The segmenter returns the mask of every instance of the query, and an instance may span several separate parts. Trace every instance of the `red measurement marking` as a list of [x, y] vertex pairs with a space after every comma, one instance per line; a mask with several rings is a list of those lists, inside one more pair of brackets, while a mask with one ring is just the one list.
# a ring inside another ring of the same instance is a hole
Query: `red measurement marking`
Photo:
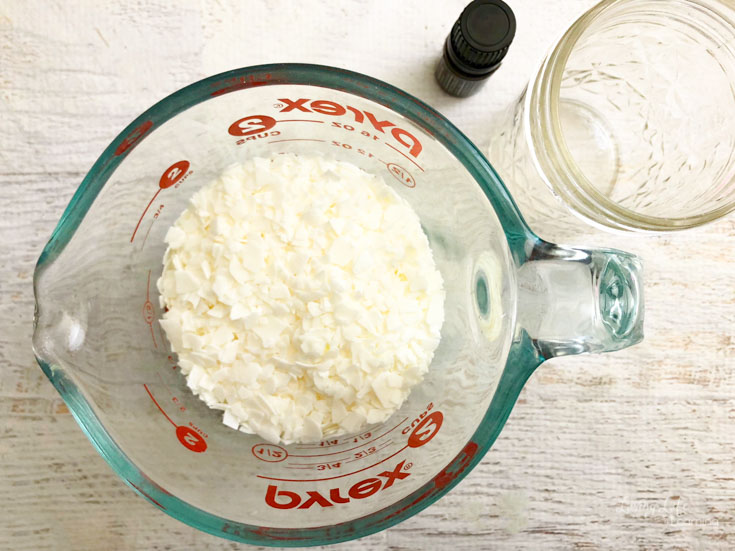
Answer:
[[155, 316], [154, 307], [150, 300], [150, 295], [149, 291], [150, 287], [151, 271], [149, 269], [146, 291], [146, 300], [143, 305], [143, 315], [145, 323], [149, 325], [153, 342], [155, 348], [157, 348], [157, 344], [153, 327], [153, 323]]
[[191, 164], [190, 162], [185, 159], [183, 161], [179, 161], [173, 164], [165, 170], [161, 176], [161, 178], [158, 182], [158, 187], [165, 189], [169, 188], [184, 177]]
[[415, 179], [413, 177], [408, 171], [399, 165], [392, 163], [385, 165], [389, 171], [394, 178], [400, 183], [405, 186], [409, 188], [414, 188], [416, 185]]
[[391, 144], [385, 143], [385, 145], [386, 145], [392, 149], [400, 154], [411, 162], [418, 168], [423, 172], [424, 172], [424, 170], [421, 166], [408, 156], [404, 153], [393, 146]]
[[439, 411], [434, 411], [425, 418], [418, 424], [409, 437], [407, 442], [408, 446], [414, 448], [422, 446], [431, 440], [437, 434], [443, 423], [443, 414]]
[[119, 156], [133, 148], [137, 143], [150, 129], [153, 125], [152, 121], [149, 120], [144, 122], [133, 130], [120, 144], [116, 149], [114, 153], [115, 156]]
[[184, 177], [189, 169], [191, 163], [187, 160], [181, 160], [172, 165], [164, 171], [159, 181], [159, 187], [162, 189], [166, 189], [174, 185]]
[[[345, 450], [341, 450], [336, 452], [324, 454], [306, 455], [297, 455], [291, 454], [291, 457], [310, 458], [328, 456], [335, 455], [348, 452], [365, 446], [385, 436], [397, 428], [406, 421], [409, 419], [406, 417], [395, 426], [379, 436], [376, 437], [369, 441], [360, 443], [359, 445]], [[322, 448], [311, 448], [314, 449], [324, 449]]]
[[[321, 442], [318, 446], [309, 445], [305, 445], [295, 446], [295, 449], [304, 450], [320, 450], [330, 446], [329, 442], [332, 441], [338, 442], [338, 440], [326, 440]], [[347, 439], [343, 444], [349, 443]], [[335, 445], [340, 445], [338, 444], [332, 444]], [[368, 432], [370, 431], [365, 431]]]
[[202, 430], [191, 422], [189, 422], [188, 425], [204, 438], [208, 438], [208, 435]]
[[[257, 527], [253, 532], [258, 535], [275, 541], [293, 541], [302, 540], [303, 536], [292, 536], [290, 537], [283, 534], [282, 530], [287, 530], [283, 529], [266, 527]], [[234, 535], [243, 537], [246, 534], [240, 534], [239, 530], [235, 529], [234, 531], [230, 530]], [[228, 532], [228, 525], [226, 522], [223, 528], [223, 532]]]
[[[189, 171], [190, 163], [188, 160], [182, 160], [173, 164], [164, 171], [159, 181], [159, 188], [146, 206], [132, 234], [130, 241], [132, 243], [143, 219], [153, 202], [157, 197], [161, 190], [166, 189], [177, 184], [187, 177], [192, 172]], [[143, 242], [144, 245], [151, 228], [149, 227]], [[163, 206], [161, 205], [158, 212], [154, 216], [154, 221]]]
[[282, 142], [299, 141], [304, 141], [321, 142], [325, 142], [325, 140], [313, 139], [285, 139], [281, 140], [277, 140], [268, 142], [269, 143], [278, 143]]
[[393, 443], [391, 439], [390, 441], [386, 442], [379, 447], [375, 449], [375, 451], [365, 456], [357, 458], [350, 459], [344, 462], [347, 463], [352, 462], [364, 459], [370, 455], [372, 455], [376, 454], [384, 449], [388, 446]]
[[157, 401], [146, 384], [143, 384], [144, 387], [149, 396], [159, 410], [173, 426], [178, 428], [178, 427], [166, 413]]
[[430, 495], [435, 489], [429, 489], [421, 494], [413, 500], [408, 504], [394, 511], [382, 519], [380, 520], [384, 521], [395, 517], [400, 515], [406, 511], [422, 501]]
[[184, 447], [196, 453], [201, 453], [207, 450], [207, 444], [204, 439], [207, 435], [201, 434], [192, 428], [183, 425], [179, 426], [169, 417], [155, 398], [146, 383], [142, 385], [155, 405], [164, 416], [175, 428], [176, 437]]
[[[291, 464], [295, 467], [297, 466], [302, 467], [307, 467], [321, 465], [326, 463], [323, 460], [322, 462], [314, 463], [295, 463]], [[339, 460], [335, 460], [327, 461], [330, 463], [335, 462], [333, 463], [344, 461], [344, 459], [337, 459]], [[292, 454], [292, 457], [300, 457], [298, 456], [293, 456]]]
[[205, 451], [207, 447], [207, 445], [202, 435], [201, 435], [193, 429], [186, 426], [178, 426], [176, 429], [176, 435], [181, 444], [188, 449], [196, 453], [201, 453]]
[[241, 137], [250, 136], [264, 132], [273, 128], [276, 124], [276, 120], [272, 117], [265, 115], [255, 115], [251, 116], [245, 117], [233, 122], [228, 129], [228, 133], [234, 136]]
[[139, 493], [152, 502], [156, 505], [165, 510], [166, 508], [156, 500], [151, 497], [147, 492], [145, 492], [139, 487], [133, 483], [129, 481], [128, 481], [131, 486], [139, 492]]
[[273, 463], [285, 461], [289, 454], [285, 448], [272, 444], [259, 443], [254, 445], [251, 449], [251, 452], [253, 456], [262, 461]]
[[450, 484], [464, 472], [480, 447], [474, 442], [470, 441], [451, 462], [448, 467], [445, 467], [440, 473], [436, 475], [432, 481], [437, 489], [441, 490]]
[[153, 202], [157, 197], [160, 192], [163, 189], [159, 187], [154, 195], [151, 199], [148, 204], [145, 208], [135, 228], [131, 237], [130, 242], [132, 243], [138, 230], [141, 223], [145, 215]]
[[287, 479], [274, 477], [270, 477], [262, 475], [257, 475], [257, 477], [264, 479], [287, 482], [312, 482], [332, 480], [341, 478], [359, 473], [374, 467], [384, 462], [407, 449], [409, 447], [406, 445], [391, 455], [367, 467], [348, 473], [331, 477], [315, 479]]
[[222, 86], [209, 94], [214, 97], [231, 92], [252, 87], [260, 86], [268, 84], [272, 77], [271, 73], [267, 73], [260, 78], [253, 75], [234, 77], [212, 84], [213, 87]]
[[315, 120], [294, 119], [287, 119], [285, 120], [278, 120], [275, 122], [307, 122], [318, 123], [322, 123], [325, 121]]
[[150, 232], [155, 221], [155, 217], [151, 222], [147, 231], [144, 237], [143, 241], [142, 246], [144, 246], [150, 233]]

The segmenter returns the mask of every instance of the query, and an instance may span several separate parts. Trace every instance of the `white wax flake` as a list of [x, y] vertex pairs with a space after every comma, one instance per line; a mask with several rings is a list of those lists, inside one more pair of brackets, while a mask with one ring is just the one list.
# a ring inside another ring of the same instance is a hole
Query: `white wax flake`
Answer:
[[160, 321], [190, 389], [210, 407], [223, 410], [223, 424], [277, 443], [310, 442], [361, 430], [368, 424], [383, 422], [397, 410], [426, 373], [439, 341], [444, 315], [444, 286], [419, 220], [408, 204], [379, 178], [347, 163], [288, 154], [269, 159], [257, 158], [229, 168], [217, 179], [194, 194], [187, 209], [167, 232], [163, 274], [157, 283], [166, 312]]
[[186, 237], [186, 233], [181, 229], [173, 225], [168, 231], [165, 237], [165, 240], [168, 244], [171, 249], [175, 249], [180, 247], [184, 244]]

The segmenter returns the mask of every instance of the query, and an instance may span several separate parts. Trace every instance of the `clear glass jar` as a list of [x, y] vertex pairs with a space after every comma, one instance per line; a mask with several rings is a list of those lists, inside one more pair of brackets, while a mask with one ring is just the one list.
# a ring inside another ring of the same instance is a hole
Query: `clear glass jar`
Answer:
[[531, 227], [559, 241], [579, 232], [580, 220], [611, 230], [654, 232], [690, 228], [716, 219], [735, 210], [735, 93], [735, 28], [732, 5], [717, 0], [604, 0], [581, 16], [557, 41], [518, 102], [500, 116], [487, 156], [509, 189]]

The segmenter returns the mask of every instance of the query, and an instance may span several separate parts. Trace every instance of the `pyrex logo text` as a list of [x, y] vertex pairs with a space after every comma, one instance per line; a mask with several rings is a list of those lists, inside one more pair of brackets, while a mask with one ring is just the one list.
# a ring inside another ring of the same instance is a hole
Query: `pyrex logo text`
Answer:
[[[346, 496], [341, 496], [341, 488], [331, 488], [327, 498], [317, 491], [306, 491], [308, 498], [304, 501], [302, 496], [297, 492], [285, 490], [279, 490], [276, 485], [269, 485], [265, 497], [266, 504], [277, 509], [290, 509], [294, 508], [307, 509], [316, 503], [322, 507], [328, 507], [338, 504], [348, 503], [352, 499], [364, 499], [392, 486], [395, 480], [406, 479], [411, 474], [404, 471], [405, 460], [397, 464], [392, 471], [385, 471], [376, 475], [386, 480], [375, 477], [368, 478], [356, 483], [349, 488]], [[280, 503], [277, 499], [281, 499]]]
[[[395, 141], [406, 149], [409, 155], [417, 159], [423, 148], [419, 139], [410, 132], [397, 126], [394, 122], [387, 120], [381, 120], [369, 111], [362, 111], [354, 107], [327, 100], [312, 100], [305, 98], [293, 100], [285, 98], [278, 98], [280, 113], [300, 112], [307, 113], [317, 113], [337, 117], [343, 117], [347, 116], [356, 123], [361, 124], [369, 123], [374, 129], [382, 134], [390, 134]], [[263, 133], [273, 128], [278, 121], [273, 117], [265, 115], [253, 115], [236, 120], [227, 131], [234, 136], [251, 136]], [[335, 121], [334, 125], [339, 127], [341, 125]]]
[[397, 126], [392, 122], [385, 120], [381, 121], [377, 119], [375, 115], [367, 111], [362, 111], [350, 106], [343, 106], [333, 101], [321, 100], [312, 100], [307, 108], [306, 103], [311, 100], [303, 98], [294, 101], [284, 98], [279, 98], [279, 101], [284, 103], [284, 108], [279, 112], [284, 113], [296, 110], [307, 113], [314, 112], [334, 116], [344, 116], [349, 110], [354, 116], [355, 122], [361, 124], [367, 119], [376, 131], [383, 133], [390, 127], [390, 133], [397, 142], [409, 149], [409, 154], [417, 158], [423, 148], [420, 141], [411, 133]]
[[[364, 479], [354, 484], [348, 490], [338, 487], [320, 491], [313, 490], [305, 492], [305, 496], [296, 491], [279, 489], [277, 485], [272, 484], [267, 487], [265, 501], [268, 506], [277, 509], [307, 509], [316, 504], [322, 507], [329, 507], [339, 504], [347, 503], [354, 499], [364, 499], [392, 486], [395, 481], [404, 479], [411, 475], [409, 471], [414, 464], [403, 460], [391, 470], [382, 472], [373, 477]], [[408, 448], [417, 448], [425, 445], [436, 436], [443, 423], [443, 414], [439, 411], [428, 412], [434, 407], [432, 402], [427, 407], [406, 429], [413, 429], [408, 437], [405, 447], [394, 453], [390, 458]], [[285, 482], [308, 482], [308, 480], [287, 481]], [[402, 434], [406, 434], [408, 430], [404, 430]], [[384, 460], [372, 466], [377, 466]], [[345, 491], [346, 495], [341, 494]]]

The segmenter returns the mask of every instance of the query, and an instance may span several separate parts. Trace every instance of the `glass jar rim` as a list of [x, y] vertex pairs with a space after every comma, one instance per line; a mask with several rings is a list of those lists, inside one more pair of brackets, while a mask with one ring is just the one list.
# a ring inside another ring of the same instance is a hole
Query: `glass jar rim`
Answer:
[[[735, 210], [735, 198], [722, 206], [700, 214], [678, 217], [660, 217], [645, 215], [624, 207], [600, 193], [584, 174], [573, 158], [566, 144], [559, 120], [559, 101], [562, 77], [568, 60], [577, 43], [591, 25], [610, 15], [613, 10], [630, 5], [632, 9], [642, 12], [641, 3], [636, 0], [603, 0], [580, 16], [558, 39], [534, 76], [525, 99], [524, 129], [531, 148], [533, 160], [549, 188], [578, 214], [589, 221], [617, 230], [659, 232], [692, 228], [715, 220]], [[735, 43], [735, 21], [713, 7], [713, 3], [726, 7], [718, 0], [672, 0], [667, 5], [667, 13], [671, 13], [672, 5], [695, 7], [717, 27], [728, 30], [732, 41], [718, 40], [726, 49], [735, 64], [735, 47], [727, 45]], [[698, 29], [710, 37], [712, 29]], [[537, 114], [538, 120], [532, 123], [530, 118], [533, 113]]]

